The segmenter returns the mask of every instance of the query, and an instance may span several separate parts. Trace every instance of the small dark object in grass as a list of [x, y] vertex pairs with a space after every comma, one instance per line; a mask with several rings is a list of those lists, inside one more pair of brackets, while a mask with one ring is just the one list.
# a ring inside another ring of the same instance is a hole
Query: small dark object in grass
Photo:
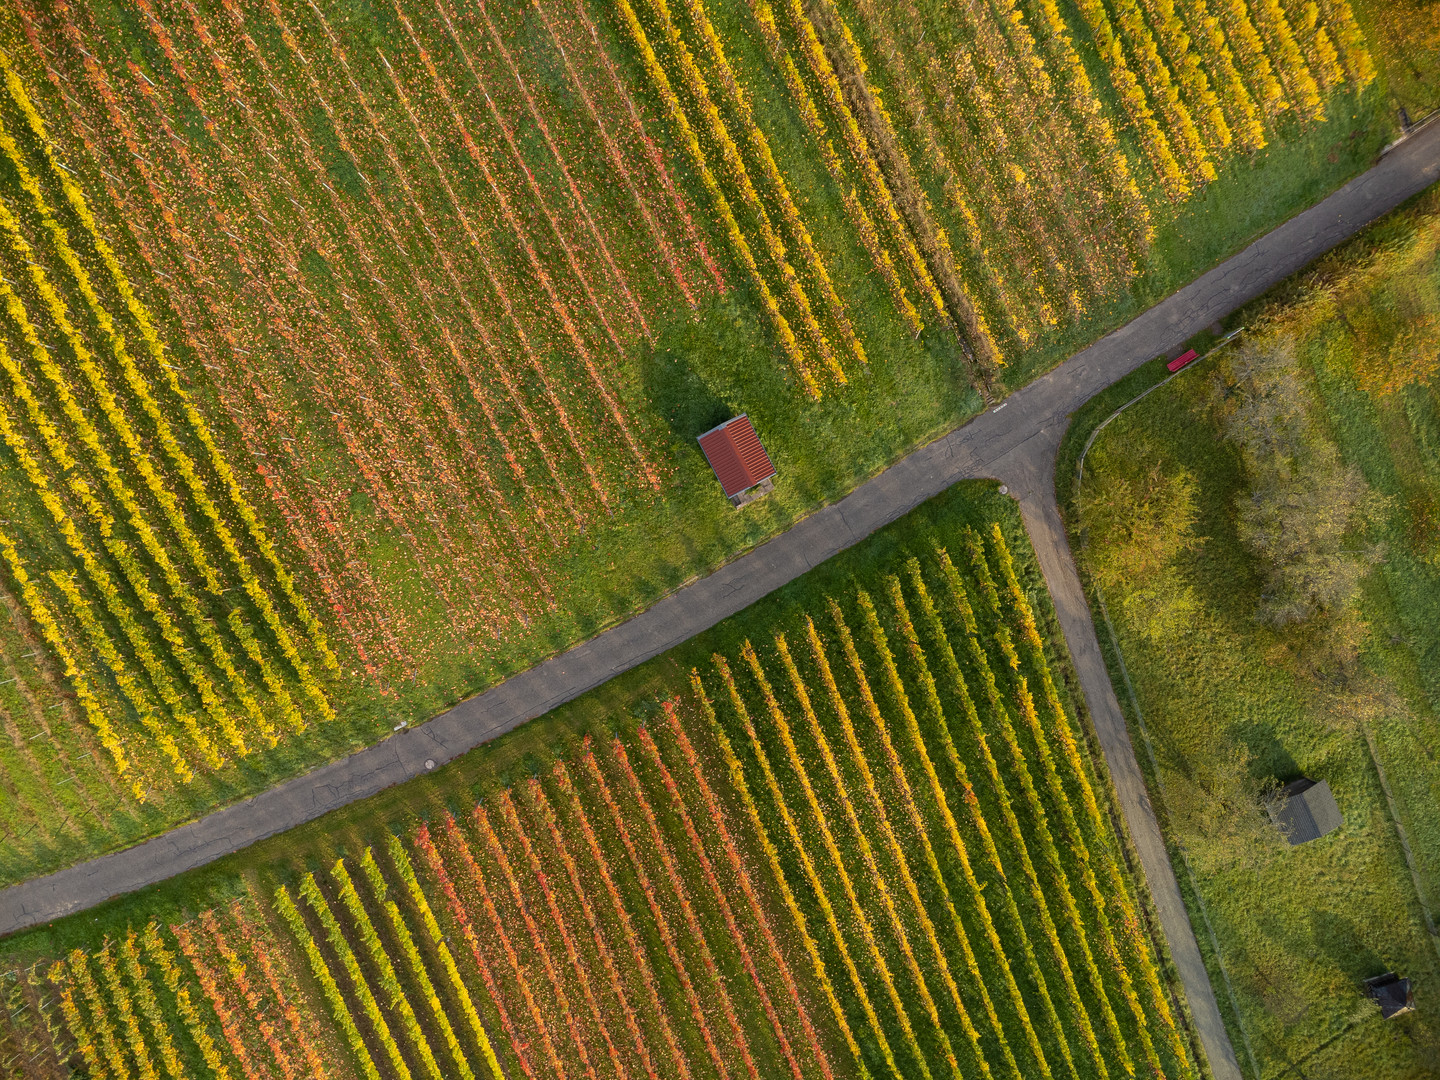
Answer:
[[1365, 980], [1366, 994], [1378, 1005], [1383, 1019], [1390, 1019], [1414, 1011], [1412, 982], [1407, 978], [1400, 978], [1395, 972], [1390, 972]]

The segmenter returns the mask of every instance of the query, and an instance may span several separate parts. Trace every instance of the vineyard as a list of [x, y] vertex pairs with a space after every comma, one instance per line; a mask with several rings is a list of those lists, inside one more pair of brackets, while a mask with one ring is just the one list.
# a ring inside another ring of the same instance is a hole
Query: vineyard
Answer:
[[[1347, 110], [1377, 75], [1349, 0], [1086, 0], [876, 4], [868, 0], [394, 2], [355, 7], [308, 0], [138, 0], [93, 4], [5, 4], [0, 103], [0, 492], [0, 721], [0, 878], [10, 880], [152, 832], [424, 716], [587, 634], [804, 512], [819, 498], [1003, 390], [1006, 364], [1105, 313], [1145, 272], [1156, 233], [1235, 159], [1325, 124], [1328, 109]], [[678, 354], [709, 351], [759, 356], [783, 469], [795, 486], [737, 526], [703, 484], [691, 436], [672, 419], [674, 396], [733, 413], [744, 393], [683, 382]], [[832, 447], [812, 440], [824, 408], [845, 419]], [[846, 432], [868, 430], [862, 455]]]
[[570, 733], [569, 751], [542, 764], [531, 758], [475, 800], [458, 792], [424, 821], [325, 847], [244, 876], [240, 896], [178, 922], [76, 929], [91, 944], [10, 974], [0, 1076], [56, 1076], [81, 1063], [92, 1077], [600, 1077], [1196, 1077], [1198, 1073], [1138, 896], [1026, 588], [999, 524], [978, 522], [918, 541], [770, 617], [711, 634], [687, 652], [703, 665], [664, 663], [674, 690]]

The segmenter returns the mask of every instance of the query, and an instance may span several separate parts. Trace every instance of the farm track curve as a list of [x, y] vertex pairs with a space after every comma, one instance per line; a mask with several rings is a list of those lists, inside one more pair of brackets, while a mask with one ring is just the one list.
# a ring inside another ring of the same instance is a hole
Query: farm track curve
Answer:
[[1051, 595], [1130, 834], [1141, 862], [1165, 937], [1186, 991], [1198, 1036], [1217, 1080], [1241, 1079], [1096, 635], [1090, 610], [1071, 554], [1054, 487], [1056, 455], [1072, 413], [1102, 389], [1263, 293], [1440, 178], [1440, 122], [1419, 130], [1350, 183], [989, 410], [914, 452], [775, 538], [670, 595], [635, 617], [464, 702], [421, 725], [139, 844], [0, 891], [0, 936], [72, 914], [200, 866], [439, 766], [698, 634], [770, 593], [963, 479], [992, 478], [1005, 482], [1018, 502]]

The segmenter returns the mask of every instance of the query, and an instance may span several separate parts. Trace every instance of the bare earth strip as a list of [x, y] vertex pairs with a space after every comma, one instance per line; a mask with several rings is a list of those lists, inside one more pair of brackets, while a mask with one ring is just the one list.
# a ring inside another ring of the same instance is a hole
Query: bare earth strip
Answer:
[[0, 891], [0, 936], [59, 918], [199, 866], [428, 771], [570, 700], [716, 624], [876, 531], [961, 479], [998, 478], [1018, 500], [1054, 603], [1131, 833], [1216, 1080], [1239, 1080], [1240, 1076], [1105, 665], [1053, 492], [1056, 453], [1072, 413], [1102, 389], [1256, 297], [1440, 178], [1440, 124], [1431, 124], [1404, 142], [1363, 175], [977, 418], [917, 451], [776, 538], [671, 595], [636, 617], [418, 726], [145, 843]]

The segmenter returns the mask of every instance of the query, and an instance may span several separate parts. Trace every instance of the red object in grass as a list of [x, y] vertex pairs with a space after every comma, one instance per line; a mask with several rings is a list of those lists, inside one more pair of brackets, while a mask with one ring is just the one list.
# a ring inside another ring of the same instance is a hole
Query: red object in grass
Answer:
[[1167, 364], [1167, 369], [1172, 372], [1176, 372], [1197, 358], [1198, 354], [1195, 349], [1190, 349], [1174, 359]]
[[700, 446], [721, 484], [726, 496], [732, 498], [776, 475], [776, 471], [747, 415], [741, 414], [698, 437]]

